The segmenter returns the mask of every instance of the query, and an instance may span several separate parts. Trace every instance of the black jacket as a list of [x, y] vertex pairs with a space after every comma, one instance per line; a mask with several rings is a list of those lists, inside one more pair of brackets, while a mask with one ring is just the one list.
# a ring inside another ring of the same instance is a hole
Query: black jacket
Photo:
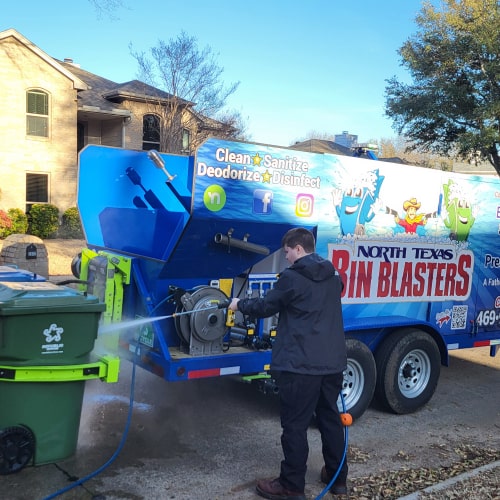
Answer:
[[279, 313], [277, 336], [273, 347], [271, 369], [275, 371], [286, 371], [304, 374], [321, 375], [344, 372], [347, 360], [341, 304], [342, 281], [331, 262], [322, 258], [315, 252], [301, 258], [281, 273], [274, 287], [262, 298], [241, 299], [238, 303], [238, 309], [244, 314], [255, 317], [267, 317]]

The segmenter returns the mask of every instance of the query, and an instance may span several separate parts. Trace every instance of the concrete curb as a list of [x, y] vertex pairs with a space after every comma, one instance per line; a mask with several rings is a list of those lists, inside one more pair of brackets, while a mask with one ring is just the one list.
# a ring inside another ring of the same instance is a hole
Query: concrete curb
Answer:
[[464, 473], [448, 479], [442, 482], [411, 494], [400, 498], [397, 500], [419, 500], [421, 493], [433, 493], [438, 492], [447, 488], [454, 485], [459, 482], [464, 481], [481, 473], [487, 471], [500, 467], [500, 460], [499, 460]]

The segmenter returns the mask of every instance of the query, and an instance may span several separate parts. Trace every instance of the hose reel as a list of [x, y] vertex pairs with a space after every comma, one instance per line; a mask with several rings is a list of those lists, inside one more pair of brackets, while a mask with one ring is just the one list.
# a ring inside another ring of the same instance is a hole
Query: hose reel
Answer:
[[227, 302], [228, 298], [220, 289], [208, 286], [200, 286], [193, 291], [184, 293], [180, 298], [176, 311], [183, 314], [175, 317], [175, 326], [177, 333], [181, 340], [181, 347], [192, 356], [223, 353], [223, 339], [227, 331], [225, 310], [216, 307], [223, 302]]

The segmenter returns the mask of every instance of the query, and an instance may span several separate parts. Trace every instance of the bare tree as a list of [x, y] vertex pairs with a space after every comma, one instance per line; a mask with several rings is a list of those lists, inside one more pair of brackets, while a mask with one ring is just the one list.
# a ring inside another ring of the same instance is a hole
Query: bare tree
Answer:
[[307, 132], [304, 136], [293, 141], [292, 145], [296, 143], [303, 142], [313, 139], [322, 140], [335, 141], [335, 135], [329, 132], [316, 130], [312, 129]]
[[94, 8], [99, 18], [106, 16], [109, 20], [117, 20], [118, 18], [117, 12], [126, 6], [124, 0], [88, 0], [89, 2]]
[[407, 163], [433, 169], [444, 170], [452, 170], [453, 166], [453, 162], [451, 158], [429, 152], [423, 151], [413, 147], [412, 143], [402, 136], [398, 136], [394, 138], [384, 138], [380, 140], [380, 144], [379, 157], [387, 159], [397, 158]]
[[[208, 137], [212, 136], [223, 137], [240, 137], [244, 130], [243, 121], [239, 113], [224, 110], [228, 97], [238, 89], [239, 82], [233, 83], [226, 87], [220, 82], [224, 69], [217, 64], [215, 55], [210, 47], [199, 50], [196, 38], [182, 32], [176, 37], [167, 42], [161, 41], [150, 49], [149, 56], [142, 52], [136, 52], [130, 47], [132, 56], [137, 60], [139, 67], [139, 78], [149, 85], [164, 92], [162, 95], [145, 95], [144, 97], [149, 104], [150, 111], [159, 118], [160, 150], [164, 152], [181, 152], [189, 153]], [[187, 133], [189, 137], [189, 144], [187, 148]]]
[[217, 114], [217, 120], [223, 125], [223, 129], [218, 137], [223, 138], [242, 140], [251, 140], [251, 139], [248, 133], [248, 117], [244, 118], [241, 113], [235, 110], [223, 110]]

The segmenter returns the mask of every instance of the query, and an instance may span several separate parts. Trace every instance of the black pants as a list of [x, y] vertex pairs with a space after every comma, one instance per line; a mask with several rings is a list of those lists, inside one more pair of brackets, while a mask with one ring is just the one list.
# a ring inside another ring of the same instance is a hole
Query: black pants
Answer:
[[[284, 457], [281, 463], [280, 481], [283, 486], [294, 491], [303, 492], [305, 487], [305, 478], [309, 448], [307, 437], [307, 431], [315, 412], [318, 427], [322, 441], [322, 452], [327, 472], [332, 475], [336, 472], [343, 456], [344, 448], [344, 431], [340, 419], [337, 400], [342, 387], [343, 379], [343, 373], [320, 376], [316, 375], [306, 375], [288, 372], [279, 372], [274, 374], [279, 389], [280, 403], [280, 412], [282, 431], [281, 441]], [[346, 460], [338, 477], [338, 482], [346, 482], [348, 470]]]

